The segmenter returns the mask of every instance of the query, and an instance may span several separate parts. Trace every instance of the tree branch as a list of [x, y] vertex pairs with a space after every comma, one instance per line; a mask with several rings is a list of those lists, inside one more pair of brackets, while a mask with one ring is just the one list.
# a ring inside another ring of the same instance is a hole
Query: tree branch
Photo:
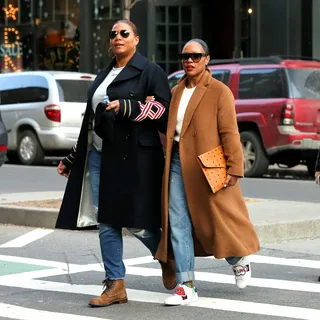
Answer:
[[126, 3], [126, 8], [127, 10], [131, 10], [132, 8], [139, 0], [128, 0], [127, 5]]

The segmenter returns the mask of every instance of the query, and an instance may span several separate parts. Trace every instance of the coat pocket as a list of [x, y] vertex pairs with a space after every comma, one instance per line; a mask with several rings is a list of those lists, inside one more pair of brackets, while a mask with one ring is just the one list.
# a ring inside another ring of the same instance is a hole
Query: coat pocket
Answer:
[[198, 156], [198, 160], [201, 168], [210, 186], [213, 193], [215, 193], [222, 189], [226, 181], [227, 174], [226, 165], [226, 158], [222, 147], [221, 145], [205, 153]]

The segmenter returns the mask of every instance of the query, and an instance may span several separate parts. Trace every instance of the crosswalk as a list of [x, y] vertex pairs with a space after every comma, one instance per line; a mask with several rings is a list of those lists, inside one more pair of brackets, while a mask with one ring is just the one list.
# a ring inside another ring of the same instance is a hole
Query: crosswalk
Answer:
[[[306, 281], [297, 281], [297, 275], [304, 274], [304, 280], [309, 273], [315, 275], [318, 269], [320, 275], [320, 261], [307, 259], [295, 259], [262, 255], [252, 255], [253, 270], [259, 270], [259, 268], [286, 268], [286, 278], [255, 277], [255, 271], [247, 290], [251, 293], [247, 296], [235, 291], [231, 296], [211, 290], [212, 297], [208, 296], [208, 290], [201, 296], [201, 287], [211, 285], [214, 289], [219, 283], [234, 288], [234, 276], [226, 270], [222, 272], [197, 271], [196, 276], [200, 297], [197, 302], [179, 308], [188, 308], [191, 319], [195, 319], [199, 310], [223, 311], [227, 319], [231, 319], [228, 314], [234, 314], [236, 320], [240, 315], [245, 317], [238, 319], [246, 319], [246, 315], [254, 315], [258, 317], [253, 319], [267, 319], [275, 317], [279, 319], [293, 319], [320, 320], [320, 304], [312, 303], [313, 299], [320, 300], [320, 283], [316, 282], [315, 276], [310, 278]], [[97, 296], [101, 294], [101, 286], [93, 284], [73, 283], [47, 280], [48, 278], [66, 275], [85, 274], [92, 272], [104, 272], [100, 263], [82, 264], [77, 264], [7, 255], [1, 254], [0, 259], [0, 267], [8, 264], [29, 265], [36, 266], [32, 271], [10, 273], [0, 276], [0, 288], [17, 288], [42, 292], [49, 292], [59, 294], [65, 294]], [[77, 319], [81, 320], [106, 319], [139, 319], [130, 317], [121, 317], [121, 306], [118, 310], [119, 316], [108, 317], [102, 310], [98, 316], [89, 316], [90, 310], [84, 315], [77, 315], [69, 313], [62, 313], [58, 310], [52, 311], [21, 307], [15, 304], [3, 303], [0, 295], [0, 318], [28, 320], [41, 319]], [[125, 260], [126, 272], [131, 279], [130, 283], [141, 282], [145, 283], [161, 276], [161, 270], [150, 255]], [[135, 287], [126, 289], [130, 303], [155, 304], [164, 308], [163, 303], [168, 294], [164, 289], [162, 291], [142, 290]], [[220, 262], [211, 257], [207, 258], [197, 258], [197, 264], [210, 262], [213, 266]], [[260, 293], [262, 289], [272, 296], [280, 296], [277, 304], [277, 298], [269, 299]], [[164, 320], [161, 309], [157, 308], [158, 314], [152, 316]], [[297, 297], [301, 297], [301, 303], [297, 303]], [[248, 297], [253, 299], [248, 302]]]

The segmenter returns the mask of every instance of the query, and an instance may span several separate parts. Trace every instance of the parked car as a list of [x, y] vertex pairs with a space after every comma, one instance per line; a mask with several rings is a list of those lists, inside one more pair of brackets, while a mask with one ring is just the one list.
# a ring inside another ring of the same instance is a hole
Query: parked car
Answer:
[[[224, 60], [212, 60], [209, 65], [213, 77], [230, 87], [234, 95], [239, 130], [243, 147], [245, 176], [250, 177], [257, 177], [266, 173], [269, 165], [274, 164], [290, 168], [300, 164], [305, 164], [312, 175], [314, 174], [315, 161], [320, 144], [320, 61], [301, 59], [292, 59], [273, 56], [265, 58], [248, 58]], [[182, 76], [184, 71], [180, 70], [170, 75], [168, 80], [172, 88]]]
[[6, 159], [7, 147], [7, 131], [5, 126], [2, 120], [1, 113], [0, 111], [0, 165], [1, 167], [4, 163]]
[[77, 141], [84, 112], [85, 111], [87, 90], [95, 78], [95, 75], [75, 72], [35, 71], [18, 73], [0, 74], [0, 109], [3, 121], [8, 131], [8, 159], [13, 162], [17, 161], [26, 165], [30, 165], [39, 164], [43, 162], [45, 156], [61, 156], [68, 153], [72, 147]]

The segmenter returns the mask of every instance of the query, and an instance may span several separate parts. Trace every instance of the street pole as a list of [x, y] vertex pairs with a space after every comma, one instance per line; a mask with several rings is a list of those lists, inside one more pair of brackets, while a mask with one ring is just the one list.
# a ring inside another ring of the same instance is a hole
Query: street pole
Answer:
[[80, 3], [80, 19], [79, 23], [80, 33], [80, 72], [86, 72], [91, 73], [94, 71], [93, 68], [93, 0], [81, 0]]
[[235, 15], [234, 24], [234, 58], [238, 58], [241, 57], [241, 0], [234, 0], [234, 17]]

